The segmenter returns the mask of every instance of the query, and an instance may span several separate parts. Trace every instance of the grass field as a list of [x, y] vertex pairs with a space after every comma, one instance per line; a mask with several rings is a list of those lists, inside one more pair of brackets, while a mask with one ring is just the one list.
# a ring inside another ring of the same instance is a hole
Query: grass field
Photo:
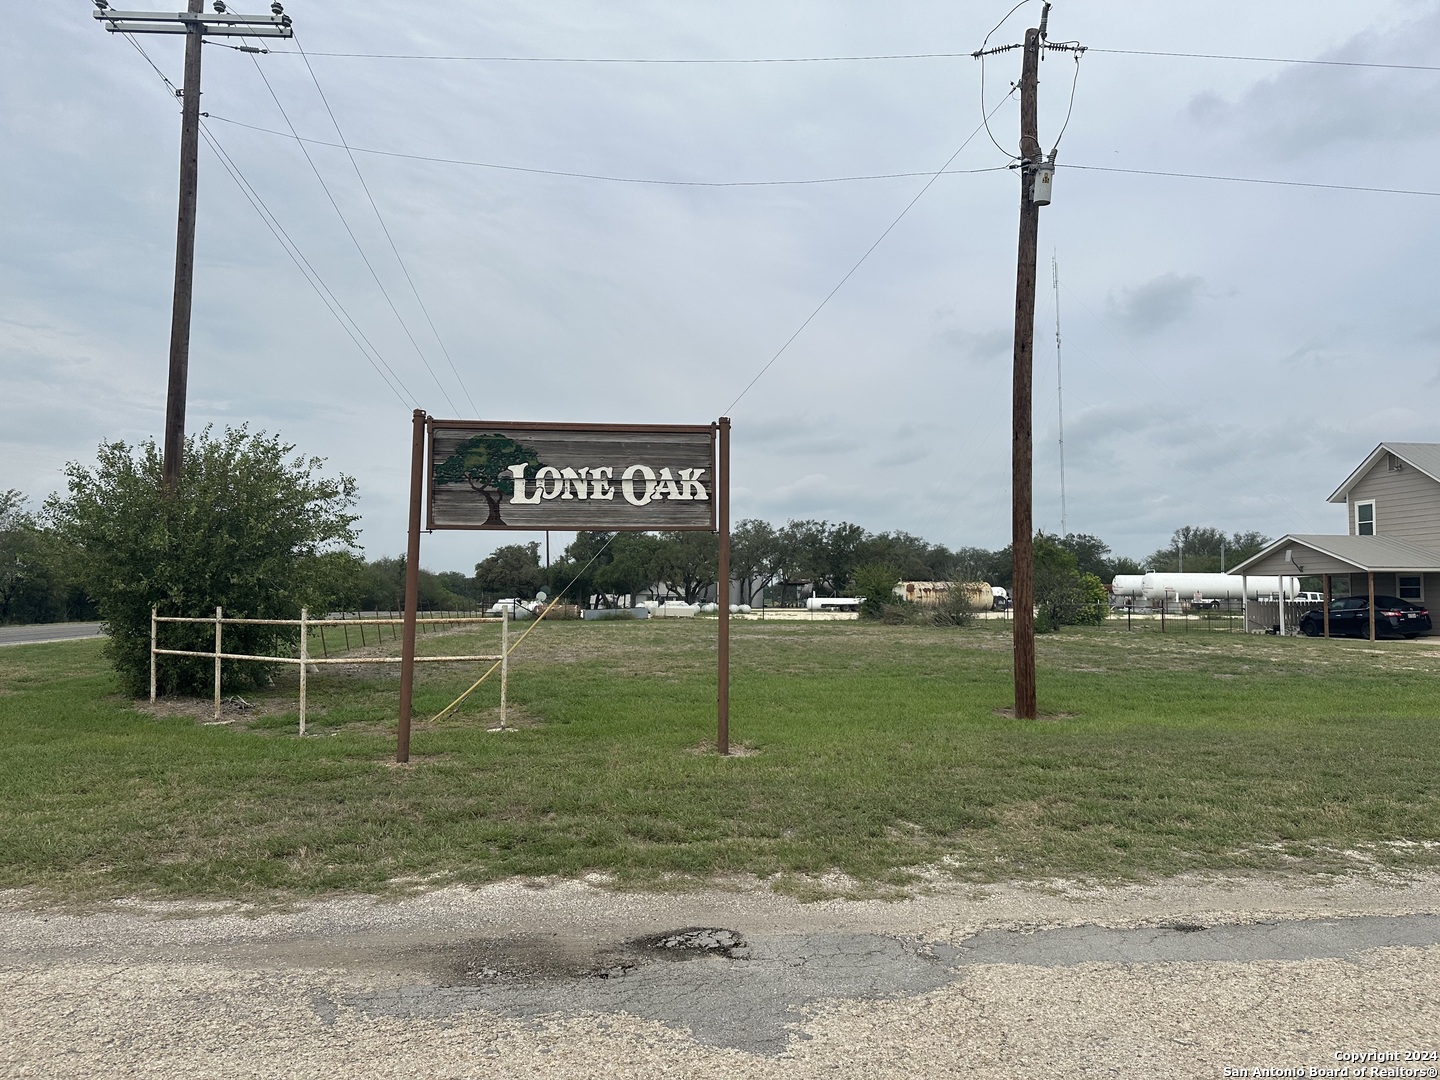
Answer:
[[[84, 900], [124, 895], [273, 898], [536, 875], [606, 874], [623, 884], [647, 885], [755, 873], [801, 893], [824, 887], [882, 891], [938, 874], [967, 879], [1146, 879], [1190, 870], [1285, 869], [1313, 872], [1440, 866], [1440, 643], [1315, 641], [1214, 633], [1127, 632], [1122, 624], [1041, 637], [1039, 647], [1041, 722], [1015, 722], [1000, 713], [1011, 701], [1008, 623], [939, 630], [852, 623], [739, 623], [733, 631], [733, 738], [745, 753], [725, 759], [713, 754], [715, 624], [707, 621], [542, 624], [516, 655], [509, 691], [518, 732], [491, 734], [499, 688], [488, 682], [455, 718], [428, 722], [475, 674], [436, 665], [419, 676], [412, 765], [392, 764], [397, 672], [333, 668], [310, 678], [310, 738], [297, 739], [295, 672], [211, 726], [208, 701], [162, 701], [156, 710], [120, 697], [95, 641], [0, 649], [0, 887], [32, 887], [40, 896]], [[431, 654], [495, 650], [496, 629], [423, 637]]]

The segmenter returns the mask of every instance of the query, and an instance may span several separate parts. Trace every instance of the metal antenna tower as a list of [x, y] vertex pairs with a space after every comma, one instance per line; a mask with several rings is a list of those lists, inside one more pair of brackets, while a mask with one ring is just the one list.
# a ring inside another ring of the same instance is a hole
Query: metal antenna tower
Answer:
[[1062, 538], [1068, 535], [1066, 506], [1065, 463], [1065, 452], [1063, 428], [1063, 379], [1062, 375], [1058, 269], [1058, 259], [1052, 250], [1052, 285], [1054, 293], [1056, 326], [1055, 331], [1057, 382], [1057, 407], [1059, 430], [1059, 460], [1061, 527], [1060, 533]]

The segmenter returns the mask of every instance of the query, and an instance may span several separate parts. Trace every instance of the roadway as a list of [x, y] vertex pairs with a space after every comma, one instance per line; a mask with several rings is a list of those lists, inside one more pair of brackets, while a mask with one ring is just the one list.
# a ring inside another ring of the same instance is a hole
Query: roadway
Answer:
[[66, 623], [36, 624], [0, 627], [0, 646], [24, 644], [37, 644], [91, 638], [105, 635], [100, 622], [74, 622]]

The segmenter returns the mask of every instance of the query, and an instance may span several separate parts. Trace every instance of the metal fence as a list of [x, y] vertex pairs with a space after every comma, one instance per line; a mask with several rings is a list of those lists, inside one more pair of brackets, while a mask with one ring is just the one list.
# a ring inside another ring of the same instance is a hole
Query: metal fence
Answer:
[[[324, 627], [343, 627], [348, 650], [349, 627], [359, 627], [363, 643], [365, 626], [377, 627], [375, 643], [379, 643], [379, 627], [403, 625], [403, 614], [396, 617], [311, 619], [303, 607], [299, 620], [280, 620], [225, 617], [222, 608], [217, 606], [214, 617], [189, 617], [159, 616], [157, 609], [152, 607], [150, 646], [150, 703], [157, 701], [157, 666], [159, 656], [187, 656], [214, 659], [214, 719], [220, 720], [222, 705], [222, 661], [227, 660], [298, 665], [299, 672], [299, 735], [306, 734], [307, 710], [307, 674], [311, 666], [349, 664], [400, 664], [402, 657], [348, 655], [331, 658], [324, 643]], [[417, 630], [425, 624], [436, 626], [499, 622], [501, 626], [501, 652], [497, 655], [415, 656], [415, 662], [432, 663], [498, 662], [500, 666], [500, 727], [505, 727], [507, 710], [510, 618], [508, 609], [502, 609], [502, 616], [464, 616], [445, 614], [440, 617], [416, 618]], [[223, 627], [227, 625], [294, 626], [300, 630], [297, 656], [261, 655], [223, 652]], [[214, 650], [204, 651], [161, 648], [158, 639], [160, 623], [214, 624]], [[321, 632], [322, 656], [311, 656], [309, 650], [309, 633], [317, 629]]]

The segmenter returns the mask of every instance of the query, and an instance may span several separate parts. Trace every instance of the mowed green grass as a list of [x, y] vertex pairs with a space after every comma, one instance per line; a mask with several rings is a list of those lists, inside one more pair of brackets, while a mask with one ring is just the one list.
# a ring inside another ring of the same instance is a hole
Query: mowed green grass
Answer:
[[[736, 623], [733, 632], [732, 738], [745, 754], [723, 759], [714, 753], [715, 622], [544, 623], [516, 652], [509, 693], [518, 732], [492, 734], [499, 686], [488, 681], [454, 718], [428, 720], [474, 679], [473, 667], [421, 668], [411, 765], [394, 766], [395, 669], [330, 669], [310, 679], [310, 737], [298, 738], [293, 668], [226, 725], [208, 726], [209, 701], [163, 702], [157, 711], [120, 696], [95, 641], [0, 649], [0, 887], [31, 887], [44, 896], [79, 899], [124, 895], [260, 898], [597, 871], [637, 886], [755, 873], [802, 892], [837, 870], [858, 890], [902, 887], [922, 872], [970, 879], [1140, 880], [1192, 870], [1353, 870], [1371, 860], [1394, 869], [1440, 865], [1440, 643], [1310, 641], [1191, 631], [1070, 630], [1039, 639], [1040, 722], [1013, 721], [1001, 713], [1012, 701], [1008, 623], [940, 630], [852, 623]], [[430, 654], [495, 650], [496, 630], [422, 637]]]

